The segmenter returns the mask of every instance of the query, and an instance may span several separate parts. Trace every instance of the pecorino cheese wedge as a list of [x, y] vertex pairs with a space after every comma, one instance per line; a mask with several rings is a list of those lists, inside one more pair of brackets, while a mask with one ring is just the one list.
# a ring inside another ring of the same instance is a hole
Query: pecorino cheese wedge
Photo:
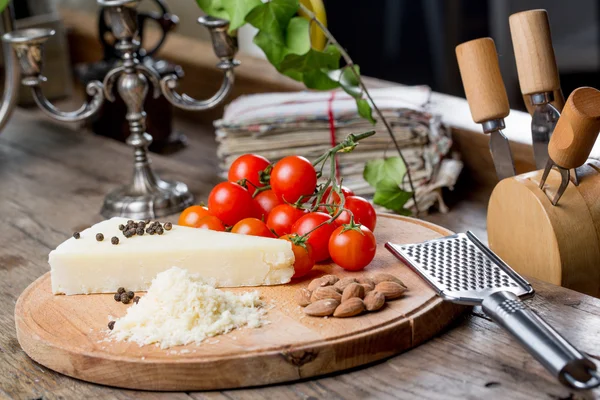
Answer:
[[[220, 287], [275, 285], [289, 282], [294, 272], [294, 256], [289, 241], [213, 231], [173, 225], [172, 229], [161, 235], [145, 233], [141, 236], [135, 235], [127, 239], [117, 227], [121, 224], [126, 225], [127, 218], [113, 218], [97, 224], [81, 232], [79, 239], [71, 238], [61, 244], [48, 255], [51, 269], [52, 290], [54, 294], [79, 294], [116, 292], [119, 287], [124, 287], [128, 290], [139, 291], [147, 290], [156, 274], [176, 266], [198, 274], [208, 282]], [[95, 236], [101, 232], [105, 239], [99, 242]], [[114, 235], [120, 240], [116, 245], [110, 242]]]

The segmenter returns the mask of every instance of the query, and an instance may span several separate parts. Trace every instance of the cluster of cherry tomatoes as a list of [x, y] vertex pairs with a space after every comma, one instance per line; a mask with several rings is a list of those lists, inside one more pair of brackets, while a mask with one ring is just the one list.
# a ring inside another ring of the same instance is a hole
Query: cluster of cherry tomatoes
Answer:
[[284, 239], [291, 242], [295, 258], [295, 278], [305, 275], [312, 269], [315, 263], [331, 259], [342, 268], [355, 271], [363, 269], [375, 257], [376, 241], [372, 232], [376, 224], [376, 214], [372, 205], [364, 198], [357, 196], [348, 188], [341, 186], [331, 187], [317, 184], [317, 172], [308, 159], [298, 156], [287, 156], [273, 165], [264, 157], [253, 154], [245, 154], [235, 160], [228, 171], [228, 181], [220, 183], [213, 188], [208, 197], [208, 206], [192, 206], [183, 211], [179, 218], [179, 225], [250, 235]]

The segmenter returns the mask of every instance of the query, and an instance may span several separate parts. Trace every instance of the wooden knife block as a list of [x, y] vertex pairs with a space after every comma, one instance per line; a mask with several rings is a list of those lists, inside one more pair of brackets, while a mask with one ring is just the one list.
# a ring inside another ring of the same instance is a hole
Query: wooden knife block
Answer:
[[487, 224], [489, 245], [500, 257], [519, 273], [594, 296], [600, 298], [600, 162], [589, 160], [581, 169], [580, 184], [576, 187], [571, 181], [556, 207], [550, 201], [560, 183], [560, 174], [552, 169], [543, 191], [538, 187], [543, 171], [538, 170], [502, 180], [494, 189], [488, 205]]

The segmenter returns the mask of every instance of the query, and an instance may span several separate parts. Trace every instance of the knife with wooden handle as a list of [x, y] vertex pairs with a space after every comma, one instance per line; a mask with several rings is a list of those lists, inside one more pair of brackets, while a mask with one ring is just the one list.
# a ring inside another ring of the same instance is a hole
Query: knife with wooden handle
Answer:
[[491, 38], [481, 38], [460, 44], [455, 48], [460, 72], [466, 96], [474, 122], [482, 124], [484, 132], [490, 134], [490, 149], [497, 175], [500, 180], [515, 175], [515, 169], [512, 154], [508, 140], [501, 131], [505, 126], [503, 119], [509, 115], [510, 108], [503, 80], [499, 69], [497, 53], [494, 42]]
[[561, 174], [561, 183], [551, 203], [556, 205], [568, 185], [570, 178], [570, 169], [582, 166], [586, 161], [594, 145], [600, 131], [600, 91], [590, 87], [582, 87], [573, 91], [567, 100], [549, 143], [548, 148], [549, 158], [540, 182], [540, 188], [543, 189], [546, 179], [552, 167], [556, 166]]
[[[524, 96], [528, 96], [535, 108], [532, 118], [532, 138], [535, 164], [538, 169], [544, 168], [548, 159], [548, 145], [551, 135], [560, 116], [559, 110], [552, 105], [555, 93], [562, 95], [556, 61], [552, 43], [548, 17], [546, 10], [530, 10], [510, 15], [509, 22], [521, 91]], [[558, 99], [560, 103], [564, 103], [564, 99]]]

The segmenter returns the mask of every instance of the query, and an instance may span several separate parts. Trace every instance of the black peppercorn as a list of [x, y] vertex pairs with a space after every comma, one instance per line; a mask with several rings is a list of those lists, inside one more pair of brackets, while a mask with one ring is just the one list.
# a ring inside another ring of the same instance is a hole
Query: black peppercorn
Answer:
[[73, 236], [75, 239], [79, 239], [80, 238], [80, 234], [79, 232], [75, 232], [74, 231]]
[[108, 328], [111, 330], [113, 330], [114, 326], [116, 321], [110, 321], [108, 324]]
[[133, 299], [133, 301], [135, 304], [139, 304], [138, 303], [140, 299], [140, 298], [139, 296], [135, 296]]
[[128, 238], [132, 237], [135, 233], [135, 231], [130, 229], [124, 232], [124, 236], [127, 238]]
[[143, 228], [139, 228], [136, 230], [136, 234], [140, 236], [142, 236], [144, 234], [144, 230]]
[[156, 233], [160, 235], [161, 235], [165, 232], [164, 231], [162, 227], [160, 227], [156, 229]]
[[151, 235], [154, 235], [156, 233], [155, 229], [150, 229], [148, 233]]
[[119, 295], [127, 291], [125, 289], [124, 287], [119, 287], [117, 291], [117, 292]]
[[164, 224], [164, 228], [165, 230], [170, 231], [172, 228], [172, 223], [168, 222]]
[[120, 224], [118, 227], [119, 230], [122, 231], [126, 228], [125, 227], [123, 224]]
[[96, 236], [96, 240], [99, 241], [103, 241], [104, 239], [104, 237], [102, 233], [97, 233]]
[[146, 225], [147, 224], [143, 221], [140, 221], [138, 224], [138, 229], [140, 228], [145, 229]]
[[120, 295], [121, 297], [120, 293], [115, 293], [114, 296], [114, 300], [118, 302], [120, 301]]
[[111, 242], [113, 245], [117, 245], [119, 242], [119, 241], [118, 237], [115, 236], [111, 238]]
[[127, 293], [122, 293], [120, 299], [123, 304], [128, 304], [130, 301], [130, 299]]
[[127, 225], [131, 225], [135, 222], [132, 220], [128, 220], [127, 223]]
[[132, 291], [128, 291], [127, 294], [130, 299], [133, 299], [135, 295], [136, 294]]

